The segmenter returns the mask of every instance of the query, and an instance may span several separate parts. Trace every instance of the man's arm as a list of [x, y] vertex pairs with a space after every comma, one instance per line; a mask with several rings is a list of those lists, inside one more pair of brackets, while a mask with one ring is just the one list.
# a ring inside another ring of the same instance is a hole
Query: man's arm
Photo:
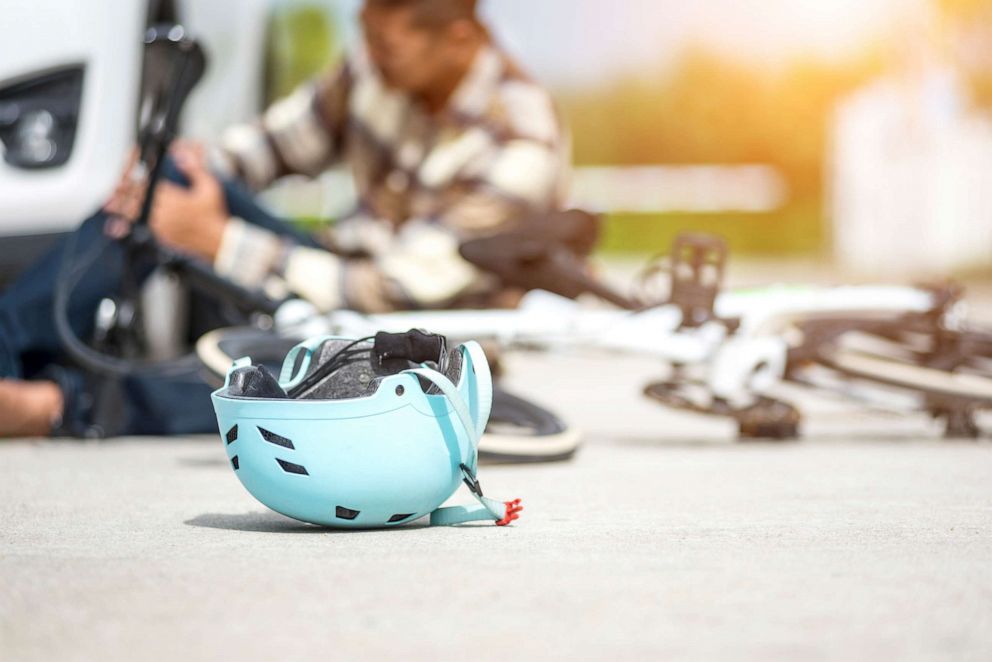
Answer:
[[240, 177], [255, 191], [263, 189], [279, 178], [288, 174], [318, 175], [342, 154], [348, 102], [352, 87], [351, 68], [346, 61], [336, 70], [323, 77], [305, 84], [298, 88], [289, 96], [276, 102], [254, 123], [235, 126], [225, 131], [220, 142], [219, 158], [222, 168]]
[[[230, 127], [222, 136], [218, 157], [220, 169], [239, 177], [255, 191], [263, 189], [279, 178], [291, 174], [318, 175], [341, 156], [344, 146], [344, 132], [347, 120], [349, 99], [353, 85], [351, 66], [346, 59], [338, 69], [319, 79], [303, 85], [286, 98], [275, 103], [255, 123]], [[287, 240], [232, 216], [226, 222], [211, 260], [218, 272], [245, 286], [260, 287], [287, 268], [291, 251], [306, 254]], [[328, 279], [336, 266], [332, 256], [328, 254], [323, 267], [310, 267]], [[328, 309], [337, 306], [336, 300], [326, 302]], [[301, 256], [297, 262], [313, 262]]]
[[509, 229], [520, 219], [537, 211], [549, 211], [557, 205], [566, 161], [559, 149], [544, 142], [516, 138], [495, 149], [488, 160], [464, 178], [448, 186], [443, 206], [433, 218], [410, 219], [393, 235], [388, 222], [367, 218], [345, 220], [335, 231], [335, 238], [347, 249], [364, 249], [370, 253], [369, 259], [348, 259], [317, 249], [294, 246], [266, 231], [237, 221], [230, 222], [214, 265], [219, 272], [250, 287], [261, 287], [274, 275], [291, 291], [309, 300], [323, 311], [344, 307], [370, 313], [409, 308], [439, 308], [472, 291], [480, 283], [478, 271], [459, 256], [458, 248], [463, 241]]

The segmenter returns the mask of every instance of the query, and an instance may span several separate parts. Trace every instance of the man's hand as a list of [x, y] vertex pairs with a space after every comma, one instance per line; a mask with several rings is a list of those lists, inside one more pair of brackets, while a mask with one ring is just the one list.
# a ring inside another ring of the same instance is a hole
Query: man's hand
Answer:
[[221, 183], [207, 168], [202, 148], [187, 144], [180, 144], [172, 151], [177, 168], [190, 180], [190, 189], [165, 181], [161, 182], [156, 190], [150, 222], [150, 226], [157, 238], [164, 244], [213, 262], [219, 250], [228, 218]]

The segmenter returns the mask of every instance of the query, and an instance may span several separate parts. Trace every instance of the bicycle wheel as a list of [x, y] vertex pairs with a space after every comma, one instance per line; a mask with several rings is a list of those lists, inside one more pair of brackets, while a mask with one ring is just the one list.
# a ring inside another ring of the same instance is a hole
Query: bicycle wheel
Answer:
[[569, 459], [574, 455], [581, 443], [581, 433], [568, 425], [559, 417], [543, 407], [509, 392], [497, 386], [494, 390], [493, 404], [489, 422], [479, 445], [480, 458], [484, 460], [515, 463], [559, 461]]

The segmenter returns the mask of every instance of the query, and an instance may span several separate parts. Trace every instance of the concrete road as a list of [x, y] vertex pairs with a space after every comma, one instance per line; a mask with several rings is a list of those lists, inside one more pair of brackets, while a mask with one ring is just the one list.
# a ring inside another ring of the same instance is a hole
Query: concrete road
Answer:
[[154, 439], [88, 443], [24, 441], [0, 445], [0, 660], [394, 659], [491, 660], [503, 659], [992, 660], [992, 443], [940, 441], [936, 427], [919, 417], [880, 416], [830, 402], [808, 402], [807, 441], [782, 445], [733, 443], [731, 425], [668, 412], [639, 398], [639, 386], [659, 370], [633, 359], [514, 356], [509, 360], [515, 386], [545, 399], [586, 430], [587, 445], [573, 462], [539, 466], [485, 466], [480, 474], [489, 495], [525, 498], [525, 516], [513, 527], [472, 526], [343, 533], [303, 525], [268, 511], [246, 494], [227, 465], [219, 439]]

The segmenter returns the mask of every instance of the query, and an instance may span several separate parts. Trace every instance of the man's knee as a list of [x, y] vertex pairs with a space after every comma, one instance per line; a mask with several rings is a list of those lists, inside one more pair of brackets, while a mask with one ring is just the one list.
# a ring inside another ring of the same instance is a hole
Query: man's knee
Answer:
[[14, 348], [10, 346], [6, 339], [10, 338], [12, 334], [8, 328], [5, 328], [4, 311], [0, 309], [0, 379], [19, 378], [21, 375], [19, 358], [15, 354]]

